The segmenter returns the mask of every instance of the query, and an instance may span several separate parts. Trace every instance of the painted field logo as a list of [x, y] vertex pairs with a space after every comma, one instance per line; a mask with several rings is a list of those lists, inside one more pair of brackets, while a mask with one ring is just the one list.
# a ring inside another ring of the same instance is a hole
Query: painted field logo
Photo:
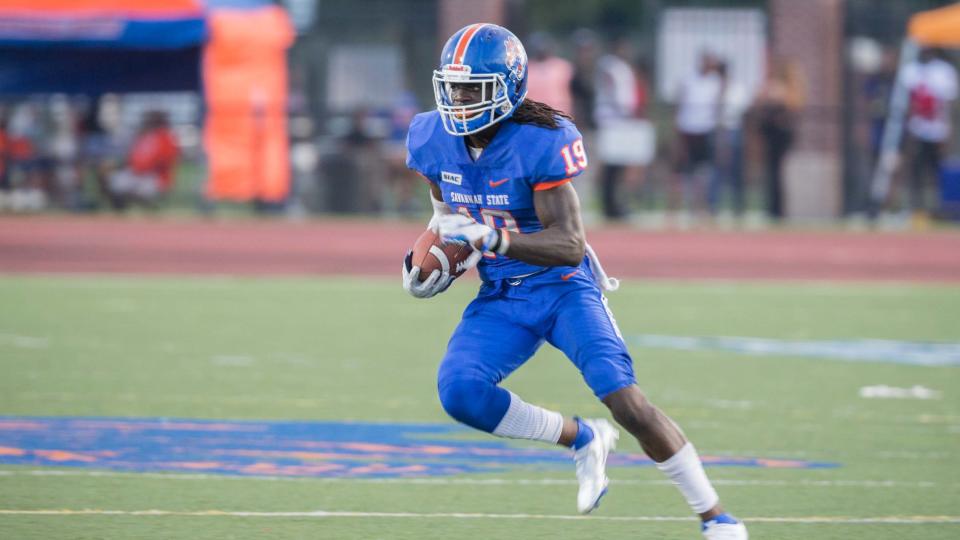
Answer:
[[[291, 422], [86, 418], [0, 417], [0, 465], [79, 467], [142, 472], [195, 472], [236, 475], [324, 477], [391, 477], [434, 476], [503, 471], [519, 467], [527, 469], [569, 469], [572, 464], [569, 452], [559, 449], [516, 446], [501, 440], [475, 441], [456, 438], [472, 432], [456, 425], [313, 422]], [[702, 456], [705, 465], [775, 468], [832, 468], [838, 464], [761, 458]], [[611, 466], [648, 466], [653, 464], [647, 457], [636, 454], [611, 454]]]
[[871, 339], [836, 340], [787, 340], [764, 338], [726, 336], [710, 337], [650, 335], [631, 336], [631, 344], [642, 347], [694, 351], [718, 351], [757, 356], [793, 356], [855, 362], [876, 362], [926, 366], [960, 366], [960, 342], [926, 342]]

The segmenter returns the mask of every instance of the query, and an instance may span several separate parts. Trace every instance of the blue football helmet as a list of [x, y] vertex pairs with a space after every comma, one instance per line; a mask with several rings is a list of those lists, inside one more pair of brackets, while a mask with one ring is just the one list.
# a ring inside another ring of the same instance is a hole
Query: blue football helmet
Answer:
[[[508, 30], [495, 24], [477, 23], [460, 29], [449, 38], [442, 51], [439, 69], [434, 71], [433, 80], [436, 103], [445, 130], [452, 135], [463, 136], [476, 133], [510, 117], [526, 96], [527, 74], [527, 55], [519, 39]], [[478, 85], [481, 90], [479, 101], [465, 104], [456, 104], [452, 97], [452, 90], [456, 84]]]

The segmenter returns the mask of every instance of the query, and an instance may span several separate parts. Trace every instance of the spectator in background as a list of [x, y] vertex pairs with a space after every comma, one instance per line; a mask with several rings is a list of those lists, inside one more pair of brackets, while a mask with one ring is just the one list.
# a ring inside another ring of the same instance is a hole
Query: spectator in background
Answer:
[[715, 56], [704, 51], [700, 56], [696, 71], [682, 81], [676, 97], [677, 107], [675, 121], [677, 141], [676, 167], [679, 174], [683, 205], [686, 210], [698, 213], [706, 211], [708, 188], [713, 176], [712, 170], [714, 157], [714, 136], [717, 128], [724, 82], [719, 71], [719, 63]]
[[571, 94], [571, 85], [574, 75], [573, 65], [568, 61], [555, 55], [556, 44], [549, 35], [542, 33], [535, 33], [529, 39], [531, 56], [529, 60], [528, 69], [527, 97], [533, 100], [545, 103], [556, 109], [568, 114], [573, 114], [573, 98]]
[[110, 177], [109, 184], [111, 199], [115, 209], [124, 210], [132, 204], [140, 204], [152, 208], [157, 206], [173, 187], [175, 179], [174, 174], [179, 155], [178, 147], [175, 136], [170, 128], [166, 114], [160, 111], [150, 111], [145, 114], [141, 128], [130, 149], [127, 159], [126, 167], [116, 172]]
[[927, 48], [921, 51], [917, 60], [904, 67], [901, 81], [909, 91], [910, 107], [907, 121], [905, 146], [909, 162], [909, 204], [916, 217], [924, 218], [931, 208], [931, 203], [927, 201], [927, 187], [932, 176], [935, 180], [939, 173], [943, 153], [951, 135], [951, 103], [957, 98], [958, 90], [957, 72], [953, 66], [942, 59], [937, 49]]
[[596, 38], [592, 31], [583, 27], [573, 33], [574, 51], [573, 73], [570, 82], [570, 90], [572, 101], [572, 113], [582, 133], [585, 130], [591, 132], [597, 127], [594, 118], [594, 111], [596, 95], [596, 77], [598, 50]]
[[11, 189], [8, 202], [11, 209], [18, 211], [31, 211], [44, 209], [48, 202], [47, 194], [50, 188], [50, 162], [46, 153], [46, 142], [49, 138], [49, 122], [38, 104], [33, 102], [24, 102], [14, 108], [8, 127], [7, 152]]
[[731, 76], [727, 61], [719, 60], [715, 68], [720, 80], [719, 115], [715, 141], [714, 175], [711, 179], [709, 198], [711, 212], [715, 214], [719, 208], [722, 192], [728, 189], [732, 200], [732, 208], [736, 217], [741, 218], [745, 209], [743, 156], [744, 150], [743, 123], [746, 112], [750, 106], [750, 97], [747, 90]]
[[[605, 130], [616, 129], [620, 121], [634, 118], [637, 111], [637, 80], [631, 61], [632, 51], [630, 41], [622, 36], [613, 42], [608, 53], [599, 58], [597, 67], [594, 117], [601, 140]], [[622, 220], [628, 217], [629, 211], [621, 191], [627, 167], [621, 163], [602, 163], [600, 178], [600, 193], [603, 215], [610, 220]]]
[[[80, 150], [79, 171], [81, 178], [81, 183], [85, 183], [86, 178], [91, 175], [100, 194], [109, 199], [110, 193], [108, 179], [111, 164], [110, 155], [110, 149], [111, 145], [110, 136], [101, 119], [102, 96], [97, 96], [88, 103], [80, 118], [78, 125], [78, 133]], [[91, 207], [96, 204], [87, 200], [87, 205]]]
[[328, 187], [328, 208], [335, 212], [351, 213], [362, 212], [380, 212], [384, 205], [384, 186], [379, 180], [388, 177], [388, 161], [383, 146], [383, 136], [388, 134], [380, 130], [383, 124], [373, 112], [365, 107], [359, 107], [351, 111], [349, 129], [339, 141], [339, 150], [336, 155], [327, 156], [323, 164], [325, 180]]
[[651, 89], [652, 83], [649, 64], [646, 58], [638, 56], [633, 63], [633, 68], [635, 80], [635, 109], [634, 116], [637, 118], [647, 118], [648, 114], [648, 109], [651, 99], [652, 92]]
[[764, 151], [764, 158], [766, 211], [771, 220], [778, 222], [784, 218], [783, 171], [785, 158], [794, 141], [796, 126], [800, 111], [804, 103], [804, 86], [798, 66], [793, 61], [770, 56], [768, 60], [766, 77], [759, 91], [756, 104], [756, 114]]
[[406, 166], [406, 140], [410, 123], [421, 109], [416, 97], [412, 91], [406, 90], [397, 96], [389, 112], [390, 132], [384, 144], [385, 164], [387, 168], [388, 194], [390, 200], [384, 203], [384, 208], [403, 214], [413, 214], [419, 210], [422, 198], [419, 189], [423, 185], [419, 175]]
[[49, 162], [49, 195], [53, 204], [61, 208], [74, 211], [82, 208], [83, 194], [79, 171], [78, 117], [75, 102], [63, 96], [54, 96], [49, 105], [50, 129], [46, 146]]
[[896, 79], [898, 58], [895, 50], [891, 48], [885, 48], [882, 53], [882, 59], [879, 67], [864, 78], [862, 89], [864, 104], [868, 121], [868, 140], [870, 155], [870, 163], [875, 163], [880, 154], [884, 128], [889, 112], [890, 99]]
[[[572, 103], [572, 115], [582, 135], [587, 153], [595, 160], [596, 124], [594, 117], [594, 112], [596, 93], [596, 83], [597, 61], [599, 52], [597, 38], [592, 30], [585, 28], [579, 28], [572, 35], [573, 51], [572, 75], [569, 86]], [[583, 215], [586, 220], [592, 220], [595, 213], [592, 209], [597, 175], [599, 167], [591, 165], [573, 181], [574, 185], [583, 204]]]
[[11, 187], [10, 177], [8, 164], [10, 149], [10, 140], [8, 132], [8, 118], [5, 110], [0, 109], [0, 211], [5, 208]]
[[[637, 56], [633, 63], [634, 94], [636, 98], [633, 110], [633, 116], [637, 123], [643, 123], [651, 126], [651, 134], [656, 132], [647, 119], [647, 110], [650, 104], [650, 89], [652, 82], [650, 78], [650, 68], [645, 57]], [[628, 164], [625, 174], [624, 182], [627, 192], [632, 196], [637, 193], [644, 181], [647, 163], [632, 162]], [[630, 137], [638, 147], [643, 144], [637, 137]], [[656, 138], [650, 144], [656, 147]], [[651, 155], [656, 153], [656, 149], [651, 149]]]
[[[633, 117], [633, 121], [627, 123], [629, 131], [623, 131], [624, 138], [629, 139], [635, 150], [633, 160], [622, 159], [622, 164], [626, 165], [623, 178], [623, 192], [620, 194], [628, 200], [639, 198], [641, 189], [645, 181], [646, 168], [654, 155], [656, 143], [655, 129], [648, 119], [648, 112], [651, 96], [651, 80], [649, 66], [646, 59], [638, 55], [632, 65], [635, 82], [635, 103]], [[641, 125], [648, 126], [650, 131], [636, 131]], [[649, 152], [650, 160], [638, 156]]]
[[875, 200], [871, 190], [873, 174], [881, 156], [883, 136], [888, 115], [890, 102], [897, 75], [898, 57], [895, 49], [868, 38], [854, 38], [850, 53], [851, 85], [857, 92], [853, 97], [851, 119], [852, 152], [848, 155], [846, 162], [847, 173], [853, 181], [845, 194], [844, 208], [847, 213], [865, 213], [872, 220], [876, 218], [883, 201]]

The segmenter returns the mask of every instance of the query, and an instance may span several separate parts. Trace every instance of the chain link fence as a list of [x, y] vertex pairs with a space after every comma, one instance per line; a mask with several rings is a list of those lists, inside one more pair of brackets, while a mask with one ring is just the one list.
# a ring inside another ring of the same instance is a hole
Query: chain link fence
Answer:
[[[694, 221], [766, 220], [792, 216], [834, 218], [867, 211], [869, 183], [906, 20], [916, 12], [948, 4], [947, 0], [838, 0], [832, 3], [785, 0], [604, 0], [593, 2], [558, 0], [502, 0], [502, 22], [524, 40], [533, 63], [549, 53], [568, 62], [573, 78], [552, 94], [568, 101], [592, 158], [591, 167], [577, 185], [590, 217], [660, 223], [672, 216]], [[360, 5], [350, 0], [288, 1], [299, 33], [289, 54], [291, 167], [295, 174], [291, 200], [279, 210], [305, 214], [348, 213], [419, 216], [428, 210], [422, 182], [404, 167], [404, 138], [410, 117], [434, 106], [430, 78], [444, 39], [440, 30], [446, 0], [367, 0]], [[85, 148], [92, 147], [81, 127], [93, 101], [83, 96], [4, 96], [4, 132], [10, 137], [30, 137], [37, 158], [25, 164], [6, 154], [3, 183], [6, 189], [34, 185], [48, 191], [47, 204], [76, 211], [101, 208]], [[182, 149], [176, 189], [166, 205], [187, 211], [203, 208], [204, 159], [201, 145], [202, 99], [198, 93], [111, 96], [101, 116], [118, 160], [144, 117], [154, 109], [165, 111]], [[633, 98], [623, 117], [641, 126], [635, 147], [644, 158], [627, 163], [605, 162], [596, 101], [604, 92], [598, 66], [618, 57], [628, 68]], [[681, 119], [686, 115], [697, 125], [697, 115], [714, 117], [702, 133]], [[70, 185], [79, 185], [82, 196], [70, 195]], [[698, 73], [708, 59], [710, 78]], [[773, 189], [780, 189], [779, 202], [770, 200]], [[703, 133], [709, 134], [707, 146], [699, 147]], [[803, 180], [803, 176], [830, 179], [822, 182]], [[719, 92], [713, 74], [723, 75]]]

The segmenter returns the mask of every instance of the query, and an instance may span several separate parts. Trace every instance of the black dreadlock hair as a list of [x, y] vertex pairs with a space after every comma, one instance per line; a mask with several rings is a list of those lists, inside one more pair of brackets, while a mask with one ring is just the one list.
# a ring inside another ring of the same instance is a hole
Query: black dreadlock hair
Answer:
[[526, 98], [517, 108], [511, 118], [515, 122], [522, 124], [532, 124], [551, 129], [555, 129], [559, 128], [557, 117], [573, 120], [571, 116], [544, 103], [535, 101]]

